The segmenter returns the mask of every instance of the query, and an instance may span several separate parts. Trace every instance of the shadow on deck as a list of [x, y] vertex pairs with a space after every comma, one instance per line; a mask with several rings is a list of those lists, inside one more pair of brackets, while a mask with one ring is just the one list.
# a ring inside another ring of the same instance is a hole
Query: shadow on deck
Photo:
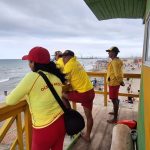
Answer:
[[[107, 123], [107, 119], [111, 119], [112, 116], [107, 114], [109, 113], [108, 112], [112, 111], [112, 106], [111, 102], [108, 102], [108, 106], [106, 107], [104, 107], [102, 102], [98, 102], [100, 104], [96, 105], [97, 101], [103, 100], [98, 97], [97, 95], [94, 101], [95, 101], [96, 104], [94, 104], [93, 109], [93, 113], [94, 123], [91, 135], [91, 141], [89, 144], [80, 137], [77, 141], [70, 149], [73, 150], [110, 150], [111, 145], [112, 131], [114, 124], [111, 124]], [[130, 104], [122, 100], [121, 100], [119, 112], [119, 118], [117, 119], [121, 120], [126, 119], [137, 120], [137, 112], [138, 100], [135, 100], [134, 104]], [[82, 113], [85, 118], [82, 107], [79, 105], [77, 105], [77, 110]], [[66, 149], [65, 146], [66, 145], [69, 138], [67, 137], [66, 137], [64, 145], [64, 149]]]

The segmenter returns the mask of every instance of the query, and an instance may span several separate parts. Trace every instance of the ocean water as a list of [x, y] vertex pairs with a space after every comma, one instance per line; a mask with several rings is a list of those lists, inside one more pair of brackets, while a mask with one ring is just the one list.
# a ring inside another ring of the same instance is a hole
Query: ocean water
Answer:
[[4, 59], [6, 60], [0, 60], [0, 95], [4, 95], [4, 91], [6, 91], [10, 92], [24, 76], [26, 73], [30, 71], [29, 66], [28, 68], [28, 63], [27, 61], [17, 60], [12, 60], [8, 59], [10, 60]]
[[[30, 68], [28, 66], [28, 61], [24, 61], [17, 59], [3, 59], [5, 60], [0, 60], [0, 102], [3, 98], [4, 100], [4, 91], [8, 91], [8, 93], [13, 89], [14, 89], [19, 82], [25, 75], [26, 73], [30, 72]], [[85, 70], [87, 71], [91, 70], [94, 64], [97, 60], [98, 59], [79, 59], [80, 63], [84, 66]]]

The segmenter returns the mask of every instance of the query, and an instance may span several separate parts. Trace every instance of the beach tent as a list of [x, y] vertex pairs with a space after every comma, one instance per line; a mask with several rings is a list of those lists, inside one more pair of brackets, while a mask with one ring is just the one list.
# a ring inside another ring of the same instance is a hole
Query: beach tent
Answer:
[[141, 74], [142, 74], [141, 80], [140, 97], [139, 107], [138, 120], [138, 149], [141, 150], [150, 150], [150, 121], [149, 117], [150, 115], [150, 96], [149, 92], [150, 86], [150, 0], [84, 0], [85, 2], [97, 18], [98, 20], [102, 20], [118, 18], [139, 18], [143, 19], [143, 23], [145, 24], [145, 31], [143, 49], [143, 63], [142, 70]]

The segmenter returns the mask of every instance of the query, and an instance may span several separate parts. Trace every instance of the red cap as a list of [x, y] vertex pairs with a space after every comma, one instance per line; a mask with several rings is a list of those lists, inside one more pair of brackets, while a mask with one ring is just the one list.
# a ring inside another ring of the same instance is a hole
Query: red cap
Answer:
[[48, 50], [42, 47], [36, 47], [32, 48], [29, 52], [29, 54], [22, 57], [22, 60], [28, 60], [41, 64], [48, 64], [50, 61], [50, 55]]

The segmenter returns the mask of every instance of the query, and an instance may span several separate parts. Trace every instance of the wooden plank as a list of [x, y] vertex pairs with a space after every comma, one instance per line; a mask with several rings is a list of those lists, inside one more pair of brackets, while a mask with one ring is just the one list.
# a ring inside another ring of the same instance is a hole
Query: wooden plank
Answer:
[[26, 146], [26, 150], [31, 150], [32, 134], [31, 136], [32, 130], [32, 125], [31, 116], [29, 111], [29, 107], [27, 105], [24, 113], [25, 115], [24, 114], [25, 124], [25, 138]]
[[133, 12], [134, 2], [129, 0], [128, 3], [128, 5], [129, 17], [132, 17], [133, 16]]
[[[90, 76], [97, 77], [102, 77], [106, 76], [106, 73], [104, 72], [88, 72], [86, 73]], [[124, 78], [141, 78], [141, 74], [125, 73], [124, 74]]]
[[140, 15], [138, 16], [143, 18], [145, 14], [146, 5], [146, 1], [144, 2], [141, 0], [138, 2], [138, 10], [137, 10], [139, 13]]
[[20, 150], [21, 150], [25, 149], [23, 147], [23, 134], [22, 125], [21, 114], [20, 112], [17, 116], [16, 121], [17, 130], [17, 134], [18, 146]]
[[101, 8], [100, 14], [101, 13], [103, 13], [104, 18], [108, 18], [109, 14], [108, 10], [106, 9], [106, 5], [105, 1], [99, 1], [98, 7]]
[[124, 0], [119, 0], [120, 6], [120, 8], [121, 18], [125, 18], [125, 13], [124, 4]]
[[19, 108], [21, 107], [22, 109], [25, 105], [26, 107], [27, 102], [25, 101], [26, 100], [22, 101], [15, 105], [11, 106], [5, 105], [7, 104], [3, 104], [1, 105], [0, 103], [0, 108], [1, 112], [0, 110], [0, 116], [3, 115], [3, 114], [8, 112], [9, 111], [14, 111]]
[[99, 149], [100, 150], [110, 150], [112, 137], [112, 132], [114, 125], [115, 124], [109, 124], [107, 123], [105, 132], [104, 133], [103, 139], [100, 144]]
[[[75, 145], [73, 146], [72, 150], [106, 150], [110, 150], [111, 144], [112, 134], [112, 130], [114, 126], [114, 124], [109, 124], [107, 123], [107, 119], [110, 119], [114, 116], [106, 114], [110, 111], [111, 111], [112, 107], [109, 106], [105, 107], [94, 106], [93, 109], [93, 113], [94, 123], [91, 135], [91, 142], [89, 143], [85, 142], [82, 138], [79, 138], [79, 139]], [[136, 120], [137, 116], [137, 112], [135, 111], [137, 108], [135, 110], [133, 106], [133, 109], [126, 108], [122, 108], [120, 105], [119, 114], [119, 118], [117, 119], [122, 120], [127, 119], [132, 120]], [[80, 111], [80, 106], [79, 109]]]
[[109, 3], [111, 7], [111, 12], [113, 16], [113, 18], [119, 17], [117, 15], [117, 14], [115, 5], [114, 0], [107, 0]]
[[16, 138], [12, 145], [11, 144], [10, 150], [15, 150], [18, 143], [18, 139]]
[[102, 7], [100, 1], [94, 1], [96, 2], [92, 5], [93, 7], [93, 12], [95, 8], [95, 10], [97, 15], [96, 15], [99, 20], [103, 20], [101, 19], [105, 18], [105, 12]]
[[131, 17], [132, 19], [132, 15], [130, 13], [130, 4], [131, 0], [126, 0], [122, 1], [124, 2], [124, 9], [125, 13], [124, 11], [125, 15], [125, 18], [127, 18]]
[[[127, 93], [119, 93], [119, 96], [124, 96], [127, 97], [125, 96], [135, 97], [139, 97], [139, 94]], [[100, 94], [108, 95], [109, 93], [110, 92], [106, 92], [108, 93], [106, 94], [103, 92], [99, 91], [95, 91], [96, 94]]]
[[139, 97], [139, 94], [135, 94], [127, 93], [119, 93], [119, 96], [126, 96], [135, 97]]
[[109, 0], [105, 0], [106, 8], [109, 13], [110, 14], [106, 17], [109, 18], [113, 18], [114, 15], [111, 4]]
[[98, 20], [102, 20], [104, 18], [103, 14], [104, 16], [104, 12], [100, 9], [102, 8], [97, 5], [99, 5], [99, 1], [95, 1], [89, 2], [86, 1], [86, 3], [93, 13], [97, 18]]
[[121, 4], [122, 6], [121, 0], [116, 0], [115, 3], [116, 1], [116, 6], [118, 9], [119, 13], [118, 14], [118, 18], [120, 18], [124, 15], [122, 14], [123, 12], [121, 10]]
[[106, 123], [107, 117], [107, 108], [105, 107], [102, 108], [96, 107], [93, 108], [94, 123], [91, 135], [91, 142], [89, 143], [85, 142], [81, 137], [79, 140], [75, 145], [73, 148], [73, 150], [80, 150], [82, 149], [87, 150], [85, 149], [93, 150], [97, 150], [97, 149], [99, 150], [100, 145], [100, 141], [103, 139], [104, 133], [103, 135], [104, 131], [103, 133], [104, 129], [106, 132], [107, 126], [107, 121]]
[[[18, 139], [16, 138], [12, 145], [11, 144], [10, 150], [16, 150], [16, 147], [18, 143]], [[24, 133], [24, 126], [22, 130]]]
[[[88, 6], [93, 12], [98, 19], [99, 20], [104, 20], [114, 18], [140, 18], [144, 16], [146, 8], [146, 0], [99, 0], [100, 1], [94, 0], [84, 0]], [[102, 8], [101, 6], [99, 10], [94, 6], [92, 9], [92, 6], [99, 2], [98, 4], [103, 2], [104, 1], [106, 3], [106, 7], [104, 7], [103, 11], [98, 11]], [[108, 14], [104, 16], [103, 13], [104, 15], [107, 10]], [[138, 5], [138, 3], [141, 3], [141, 5]], [[140, 6], [140, 10], [139, 12], [139, 8]]]
[[[88, 148], [88, 144], [89, 143], [85, 142], [81, 137], [77, 142], [72, 149], [72, 150], [76, 149], [74, 150], [80, 150], [84, 148], [86, 150]], [[97, 117], [97, 111], [98, 109], [93, 108], [93, 113], [94, 123], [92, 131], [93, 134], [94, 129], [96, 125], [95, 120], [95, 114]], [[91, 139], [92, 137], [94, 134], [91, 135]], [[79, 108], [79, 110], [80, 110], [80, 109]]]
[[104, 82], [104, 106], [107, 106], [107, 94], [108, 96], [107, 88], [106, 77], [105, 75]]
[[102, 73], [98, 72], [88, 72], [86, 73], [90, 76], [99, 77], [104, 77], [106, 74], [107, 73], [101, 72]]
[[113, 0], [114, 5], [116, 13], [115, 14], [115, 18], [120, 18], [120, 14], [121, 16], [120, 11], [120, 6], [118, 0]]
[[[98, 3], [97, 6], [98, 15], [96, 16], [100, 19], [98, 20], [104, 20], [104, 18], [106, 18], [107, 11], [105, 10], [101, 3]], [[100, 14], [100, 15], [99, 16], [99, 14]]]
[[[96, 116], [100, 117], [99, 122], [96, 129], [94, 133], [94, 139], [92, 139], [92, 141], [89, 146], [89, 149], [92, 150], [101, 150], [101, 144], [104, 139], [105, 134], [107, 130], [108, 125], [107, 120], [107, 109], [105, 108]], [[105, 150], [107, 150], [106, 148]]]
[[130, 16], [130, 5], [129, 1], [132, 1], [130, 0], [126, 0], [125, 7], [126, 12], [125, 12], [127, 17]]
[[21, 107], [19, 108], [15, 109], [17, 110], [13, 110], [9, 111], [9, 110], [6, 112], [2, 114], [4, 115], [0, 115], [0, 122], [6, 120], [8, 118], [13, 117], [11, 116], [16, 116], [17, 114], [22, 112], [23, 110], [23, 108]]
[[[133, 93], [119, 93], [119, 96], [125, 96], [126, 98], [127, 96], [131, 96], [131, 97], [139, 97], [139, 94], [133, 94]], [[107, 92], [105, 93], [105, 92], [95, 91], [96, 94], [104, 94], [104, 96], [106, 96], [106, 99], [105, 100], [107, 100], [107, 96], [106, 95], [108, 95], [109, 94], [109, 92]], [[107, 106], [106, 104], [105, 106]], [[108, 93], [106, 94], [106, 93]]]
[[132, 109], [120, 108], [119, 113], [119, 120], [127, 120], [125, 119], [129, 120], [133, 120], [134, 119], [133, 114], [133, 110]]
[[136, 7], [135, 9], [136, 5], [136, 0], [133, 0], [133, 7], [132, 16], [136, 15], [135, 14], [135, 11]]

